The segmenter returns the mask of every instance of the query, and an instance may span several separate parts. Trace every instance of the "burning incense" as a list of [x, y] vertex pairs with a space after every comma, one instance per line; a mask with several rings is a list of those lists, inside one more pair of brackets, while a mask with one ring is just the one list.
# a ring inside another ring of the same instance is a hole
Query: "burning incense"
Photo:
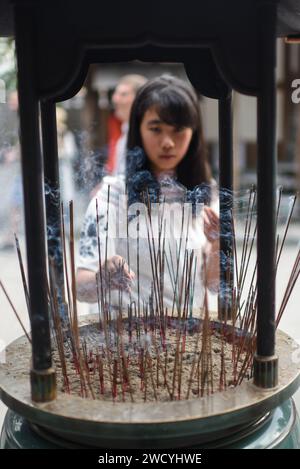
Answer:
[[1, 280], [0, 281], [0, 286], [2, 289], [13, 311], [16, 317], [24, 332], [27, 338], [30, 343], [32, 342], [30, 337], [26, 330], [20, 317], [16, 310], [16, 309], [11, 300]]
[[22, 256], [20, 248], [19, 241], [16, 234], [14, 232], [15, 241], [17, 252], [22, 280], [25, 297], [27, 308], [28, 314], [30, 318], [30, 309], [29, 294], [27, 284], [24, 267], [23, 263]]
[[[99, 206], [96, 199], [97, 246], [99, 270], [96, 279], [96, 285], [99, 319], [91, 335], [82, 335], [78, 319], [75, 262], [74, 211], [72, 201], [70, 207], [69, 262], [66, 255], [66, 241], [64, 223], [62, 225], [64, 269], [68, 298], [69, 325], [63, 324], [60, 317], [56, 289], [55, 267], [50, 263], [50, 281], [49, 301], [55, 334], [57, 361], [60, 365], [61, 378], [64, 390], [71, 393], [80, 391], [80, 396], [127, 402], [185, 399], [202, 397], [238, 384], [250, 377], [256, 338], [257, 261], [251, 273], [249, 268], [254, 250], [254, 242], [257, 230], [255, 219], [256, 192], [252, 188], [249, 194], [240, 262], [237, 258], [234, 217], [231, 217], [236, 284], [230, 293], [228, 304], [231, 308], [220, 322], [212, 321], [208, 305], [206, 278], [206, 260], [197, 259], [194, 251], [188, 249], [188, 243], [190, 219], [182, 208], [179, 224], [180, 240], [171, 244], [166, 235], [166, 221], [164, 217], [164, 207], [160, 207], [158, 215], [158, 238], [154, 236], [155, 220], [151, 210], [149, 194], [143, 195], [148, 210], [145, 217], [147, 253], [142, 252], [141, 233], [141, 214], [137, 212], [136, 260], [137, 296], [129, 295], [130, 301], [126, 305], [121, 284], [117, 287], [118, 299], [117, 304], [111, 304], [113, 283], [112, 274], [107, 270], [110, 190], [108, 187], [106, 214], [106, 231], [104, 246], [100, 245]], [[300, 252], [299, 248], [277, 317], [278, 325], [300, 273]], [[146, 297], [143, 291], [143, 281], [140, 275], [142, 257], [148, 253], [151, 285]], [[194, 298], [198, 287], [196, 281], [201, 274], [204, 287], [203, 312], [195, 311]], [[287, 235], [295, 203], [292, 198], [292, 205], [287, 221], [282, 241], [278, 241], [277, 268]], [[28, 294], [19, 245], [16, 238], [17, 249], [26, 301], [29, 305]], [[170, 280], [171, 289], [170, 306], [165, 305], [166, 278]], [[125, 259], [117, 268], [117, 274], [122, 280], [125, 268]], [[280, 205], [282, 198], [280, 192], [275, 222], [278, 222]], [[127, 263], [130, 269], [129, 243], [126, 239]], [[231, 260], [227, 260], [226, 280], [229, 280]], [[78, 383], [75, 392], [70, 377], [75, 375]], [[250, 278], [250, 287], [245, 291], [249, 274]], [[1, 287], [9, 299], [1, 281]], [[129, 231], [127, 213], [127, 236]]]

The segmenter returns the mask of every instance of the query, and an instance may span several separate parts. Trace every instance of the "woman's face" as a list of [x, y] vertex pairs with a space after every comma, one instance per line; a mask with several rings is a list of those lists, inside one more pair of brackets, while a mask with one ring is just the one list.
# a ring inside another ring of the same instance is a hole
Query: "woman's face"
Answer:
[[180, 128], [164, 123], [160, 118], [154, 108], [149, 108], [144, 115], [140, 125], [140, 132], [144, 150], [149, 159], [152, 170], [156, 175], [167, 170], [175, 170], [178, 165], [187, 153], [192, 137], [194, 131], [190, 128]]

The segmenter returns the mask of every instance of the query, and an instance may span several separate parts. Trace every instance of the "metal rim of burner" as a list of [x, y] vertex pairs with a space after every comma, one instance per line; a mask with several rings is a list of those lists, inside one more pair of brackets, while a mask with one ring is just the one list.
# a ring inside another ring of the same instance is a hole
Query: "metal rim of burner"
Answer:
[[[207, 441], [214, 441], [221, 433], [229, 438], [236, 432], [246, 433], [267, 421], [270, 412], [293, 395], [300, 383], [300, 364], [292, 357], [298, 346], [289, 336], [278, 330], [277, 339], [279, 358], [279, 383], [276, 388], [262, 389], [254, 386], [252, 382], [245, 382], [235, 388], [197, 399], [152, 403], [116, 403], [98, 400], [84, 399], [59, 392], [56, 400], [45, 403], [35, 403], [31, 400], [29, 379], [20, 360], [19, 347], [26, 344], [25, 337], [17, 339], [7, 349], [7, 365], [0, 365], [1, 397], [5, 404], [24, 417], [45, 435], [55, 435], [67, 441], [99, 447], [121, 448], [151, 447], [165, 448], [176, 444], [182, 447]], [[29, 358], [31, 348], [27, 342]]]

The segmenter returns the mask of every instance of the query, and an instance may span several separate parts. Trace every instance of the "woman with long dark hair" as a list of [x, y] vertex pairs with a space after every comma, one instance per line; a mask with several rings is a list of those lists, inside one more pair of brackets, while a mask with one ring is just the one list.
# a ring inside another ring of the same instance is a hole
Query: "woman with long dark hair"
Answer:
[[[182, 276], [187, 276], [187, 265], [189, 261], [189, 275], [193, 277], [193, 307], [202, 307], [204, 282], [208, 288], [217, 288], [219, 276], [219, 262], [218, 217], [213, 207], [216, 206], [216, 191], [207, 162], [198, 100], [193, 88], [179, 78], [163, 76], [149, 81], [139, 90], [132, 107], [129, 126], [127, 170], [125, 178], [105, 178], [96, 197], [98, 214], [96, 214], [96, 201], [92, 200], [87, 212], [80, 240], [80, 260], [77, 277], [79, 300], [97, 303], [97, 280], [103, 283], [99, 286], [109, 291], [110, 304], [115, 304], [113, 292], [123, 290], [130, 293], [130, 301], [147, 303], [163, 300], [151, 297], [159, 273], [165, 308], [178, 303], [177, 284]], [[127, 208], [119, 201], [125, 193], [128, 197]], [[114, 236], [108, 235], [111, 226]], [[153, 234], [153, 227], [157, 228], [157, 235]], [[118, 232], [112, 227], [118, 224]], [[124, 223], [126, 227], [126, 236], [124, 236]]]
[[[141, 130], [141, 125], [146, 113], [150, 110], [155, 111], [158, 117], [158, 121], [174, 128], [176, 134], [180, 137], [186, 129], [192, 129], [192, 135], [186, 152], [178, 163], [170, 159], [161, 159], [161, 165], [162, 169], [168, 169], [176, 167], [176, 180], [188, 189], [194, 189], [198, 184], [211, 182], [211, 173], [210, 168], [207, 162], [205, 146], [203, 136], [202, 124], [198, 99], [193, 89], [183, 81], [174, 77], [166, 75], [152, 80], [145, 86], [141, 88], [134, 102], [131, 114], [128, 141], [128, 149], [132, 150], [137, 147], [144, 148], [143, 138]], [[151, 163], [149, 159], [149, 154], [145, 151], [147, 158], [144, 159], [144, 169], [151, 169]], [[153, 131], [158, 133], [160, 129], [158, 127]]]

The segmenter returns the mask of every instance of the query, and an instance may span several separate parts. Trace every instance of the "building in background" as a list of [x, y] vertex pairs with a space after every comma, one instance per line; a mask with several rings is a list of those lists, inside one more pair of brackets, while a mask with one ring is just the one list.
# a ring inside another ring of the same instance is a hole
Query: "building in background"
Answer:
[[[95, 64], [91, 66], [85, 83], [85, 95], [81, 112], [82, 135], [86, 135], [82, 151], [81, 158], [93, 158], [94, 162], [96, 180], [102, 174], [101, 169], [105, 164], [108, 150], [107, 146], [109, 127], [113, 114], [112, 103], [112, 95], [117, 84], [122, 75], [133, 73], [138, 73], [150, 78], [165, 73], [170, 73], [187, 80], [184, 68], [181, 64], [167, 64], [132, 62], [116, 64]], [[296, 191], [300, 186], [300, 104], [293, 103], [291, 98], [292, 92], [291, 84], [294, 79], [300, 76], [300, 44], [285, 44], [281, 38], [278, 42], [277, 93], [278, 97], [277, 102], [278, 116], [277, 121], [278, 185], [283, 185], [286, 192]], [[256, 115], [256, 98], [234, 92], [233, 96], [234, 118], [234, 184], [236, 189], [245, 188], [256, 182], [256, 134], [257, 130]], [[216, 178], [218, 174], [218, 104], [216, 100], [200, 97], [204, 126], [205, 136], [208, 146], [210, 160]], [[73, 112], [72, 99], [69, 104], [65, 103], [71, 113]]]
[[[61, 104], [66, 111], [69, 128], [74, 134], [78, 151], [74, 164], [75, 186], [88, 194], [103, 176], [109, 150], [108, 146], [109, 132], [119, 130], [111, 127], [113, 120], [112, 96], [119, 79], [126, 74], [137, 73], [150, 78], [165, 73], [170, 73], [187, 80], [184, 68], [181, 64], [142, 63], [135, 61], [130, 63], [108, 64], [94, 64], [90, 66], [84, 85], [77, 95]], [[278, 99], [277, 138], [278, 160], [278, 185], [282, 185], [286, 192], [296, 191], [300, 186], [300, 104], [295, 104], [291, 98], [293, 90], [292, 85], [293, 80], [300, 79], [300, 44], [286, 44], [279, 38], [278, 45], [277, 89]], [[234, 184], [236, 189], [248, 187], [256, 182], [256, 98], [233, 93], [234, 120]], [[218, 104], [216, 100], [200, 97], [206, 141], [208, 145], [209, 157], [216, 179], [218, 175]], [[7, 103], [0, 102], [0, 111], [1, 139], [0, 146], [0, 156], [8, 141], [11, 131], [8, 127], [7, 112]], [[3, 71], [5, 77], [14, 75], [2, 65], [0, 76]]]

